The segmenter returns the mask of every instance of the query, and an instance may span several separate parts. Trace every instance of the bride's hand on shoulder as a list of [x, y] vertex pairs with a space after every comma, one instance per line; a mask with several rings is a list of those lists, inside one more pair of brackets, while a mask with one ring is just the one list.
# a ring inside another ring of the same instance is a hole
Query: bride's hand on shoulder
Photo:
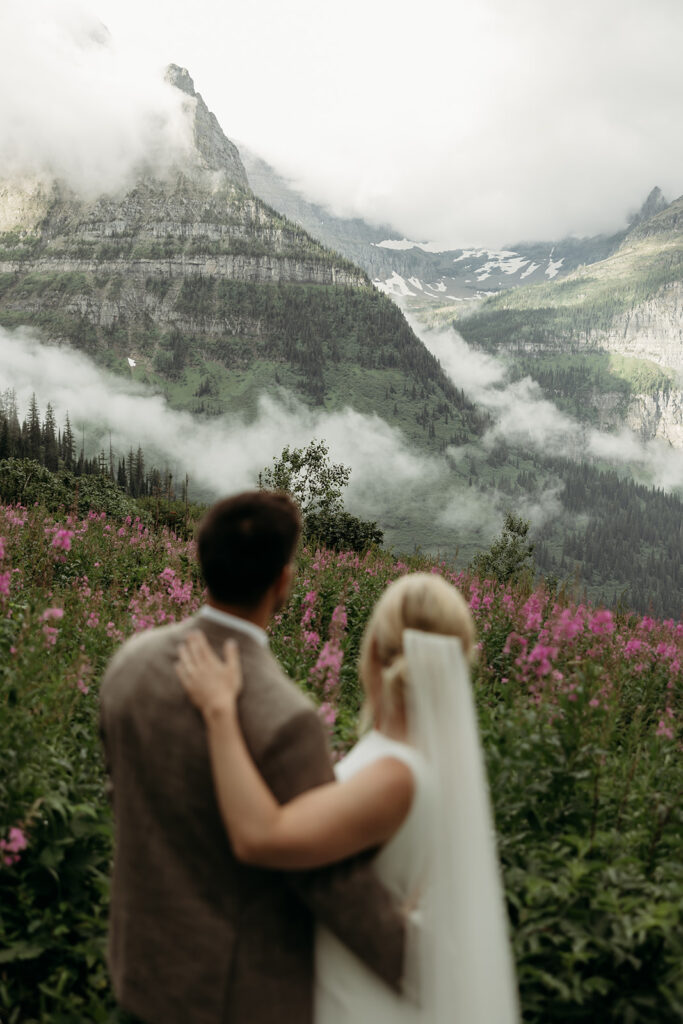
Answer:
[[185, 691], [189, 697], [206, 718], [225, 712], [234, 712], [237, 698], [242, 688], [242, 675], [238, 646], [235, 640], [227, 640], [223, 646], [224, 659], [219, 658], [209, 644], [204, 634], [199, 631], [192, 631], [178, 649], [178, 659], [176, 663], [176, 670]]

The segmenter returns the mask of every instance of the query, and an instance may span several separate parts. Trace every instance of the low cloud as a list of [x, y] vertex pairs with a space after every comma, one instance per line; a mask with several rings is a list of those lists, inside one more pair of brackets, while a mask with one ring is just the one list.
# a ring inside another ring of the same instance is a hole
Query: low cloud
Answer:
[[213, 497], [256, 485], [258, 474], [287, 444], [303, 448], [312, 438], [326, 439], [332, 460], [352, 467], [347, 504], [357, 514], [374, 519], [410, 498], [436, 493], [444, 468], [440, 460], [415, 454], [401, 434], [378, 417], [364, 415], [349, 408], [338, 412], [312, 411], [283, 391], [279, 397], [262, 396], [254, 419], [236, 415], [200, 420], [189, 413], [171, 409], [163, 396], [154, 394], [131, 380], [102, 372], [87, 356], [68, 347], [43, 344], [32, 331], [23, 328], [10, 333], [0, 328], [0, 388], [14, 388], [21, 415], [27, 409], [31, 396], [35, 392], [43, 417], [48, 401], [53, 407], [60, 427], [68, 413], [78, 442], [84, 430], [86, 447], [91, 456], [110, 443], [119, 456], [140, 445], [148, 455], [153, 454], [160, 468], [167, 464], [176, 477], [188, 470], [191, 492]]
[[607, 433], [588, 426], [560, 410], [544, 396], [538, 384], [528, 377], [513, 382], [509, 381], [509, 368], [504, 359], [473, 349], [456, 330], [427, 331], [413, 318], [407, 318], [425, 345], [440, 362], [448, 376], [473, 400], [487, 410], [493, 418], [493, 424], [482, 440], [483, 448], [490, 447], [498, 438], [519, 446], [528, 446], [541, 454], [571, 458], [605, 460], [631, 468], [640, 479], [666, 489], [683, 488], [683, 458], [680, 451], [657, 439], [644, 441], [626, 427], [617, 433]]
[[192, 140], [192, 126], [187, 114], [193, 101], [164, 81], [164, 66], [156, 66], [130, 45], [121, 47], [100, 21], [80, 5], [49, 0], [9, 0], [0, 7], [0, 177], [59, 177], [87, 197], [119, 189], [144, 165], [158, 171], [187, 156]]

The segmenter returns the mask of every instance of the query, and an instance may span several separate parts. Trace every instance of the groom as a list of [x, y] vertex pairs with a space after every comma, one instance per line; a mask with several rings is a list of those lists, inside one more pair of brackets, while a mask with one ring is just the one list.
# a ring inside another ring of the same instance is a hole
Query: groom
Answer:
[[265, 626], [288, 597], [300, 527], [299, 510], [285, 494], [247, 492], [221, 501], [211, 508], [198, 530], [198, 556], [209, 596], [205, 608], [187, 621], [141, 633], [127, 641], [111, 661], [101, 687], [101, 727], [113, 792], [115, 846], [109, 937], [109, 964], [115, 993], [122, 1007], [148, 1024], [308, 1024], [312, 1021], [314, 921], [320, 920], [394, 989], [400, 988], [404, 941], [403, 921], [363, 857], [307, 873], [283, 873], [245, 866], [236, 860], [225, 833], [215, 798], [203, 722], [184, 694], [173, 667], [178, 646], [191, 630], [200, 628], [218, 653], [228, 637], [238, 641], [244, 682], [239, 708], [242, 728], [252, 756], [278, 800], [285, 803], [306, 789], [332, 781], [333, 773], [322, 725], [312, 705], [283, 673], [269, 651]]

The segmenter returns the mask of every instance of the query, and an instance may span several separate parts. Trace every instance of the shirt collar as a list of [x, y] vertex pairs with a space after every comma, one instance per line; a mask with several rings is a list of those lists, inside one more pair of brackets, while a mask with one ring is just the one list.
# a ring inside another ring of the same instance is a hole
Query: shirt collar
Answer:
[[268, 647], [268, 637], [265, 631], [260, 627], [254, 623], [208, 605], [203, 605], [199, 611], [199, 615], [228, 628], [245, 633], [253, 639], [263, 647]]

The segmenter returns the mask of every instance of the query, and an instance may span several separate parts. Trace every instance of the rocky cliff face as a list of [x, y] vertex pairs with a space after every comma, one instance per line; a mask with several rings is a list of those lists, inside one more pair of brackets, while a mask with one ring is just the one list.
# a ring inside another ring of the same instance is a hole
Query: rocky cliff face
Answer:
[[585, 399], [585, 408], [594, 411], [596, 426], [602, 430], [617, 430], [625, 426], [639, 434], [646, 440], [657, 438], [676, 448], [683, 448], [683, 401], [680, 390], [674, 388], [667, 390], [662, 389], [646, 394], [634, 394], [625, 400], [623, 394], [594, 389]]
[[648, 360], [683, 374], [683, 282], [679, 281], [668, 285], [655, 296], [637, 305], [632, 309], [617, 316], [609, 330], [597, 330], [589, 332], [585, 343], [591, 347], [596, 346], [604, 350]]
[[194, 142], [200, 165], [206, 170], [217, 172], [225, 179], [244, 189], [249, 189], [249, 182], [237, 147], [225, 136], [215, 115], [209, 110], [200, 94], [195, 91], [194, 83], [187, 70], [171, 63], [167, 69], [166, 78], [169, 82], [188, 96], [194, 105], [193, 115]]

